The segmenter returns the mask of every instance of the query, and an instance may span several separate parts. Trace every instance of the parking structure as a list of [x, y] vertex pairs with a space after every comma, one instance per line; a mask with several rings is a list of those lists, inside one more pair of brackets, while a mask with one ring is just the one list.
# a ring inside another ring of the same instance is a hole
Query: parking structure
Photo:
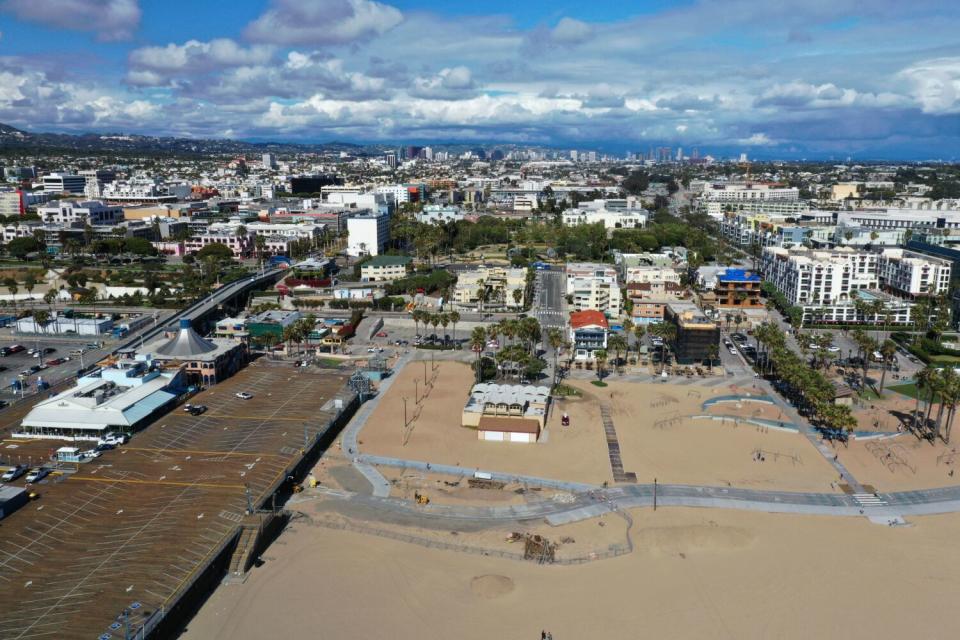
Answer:
[[[0, 608], [0, 638], [123, 638], [123, 627], [112, 626], [128, 607], [132, 629], [163, 606], [168, 609], [181, 591], [236, 532], [247, 508], [247, 492], [258, 505], [300, 459], [305, 437], [314, 438], [337, 413], [335, 397], [346, 407], [352, 397], [343, 374], [296, 369], [289, 365], [258, 361], [232, 378], [190, 399], [209, 408], [197, 417], [178, 408], [161, 417], [125, 445], [77, 467], [74, 473], [54, 473], [32, 487], [41, 497], [3, 521], [0, 531], [0, 601], [13, 605]], [[0, 446], [0, 454], [41, 458], [63, 443], [48, 441], [5, 441]], [[29, 408], [18, 405], [0, 413], [7, 433]], [[241, 390], [254, 396], [246, 401], [234, 397]]]

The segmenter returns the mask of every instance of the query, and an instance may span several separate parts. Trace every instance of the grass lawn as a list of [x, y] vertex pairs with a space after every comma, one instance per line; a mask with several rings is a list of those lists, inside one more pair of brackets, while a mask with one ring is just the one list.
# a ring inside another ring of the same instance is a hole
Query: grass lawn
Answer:
[[909, 383], [893, 386], [888, 386], [887, 390], [896, 392], [914, 399], [917, 397], [917, 388], [915, 383]]
[[591, 381], [591, 384], [598, 387], [608, 387], [607, 383], [597, 380], [593, 380], [595, 381]]

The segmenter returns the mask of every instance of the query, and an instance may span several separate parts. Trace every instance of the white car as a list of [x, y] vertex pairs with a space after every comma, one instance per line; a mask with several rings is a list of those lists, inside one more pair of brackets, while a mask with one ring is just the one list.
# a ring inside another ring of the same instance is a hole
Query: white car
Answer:
[[832, 353], [836, 353], [841, 351], [841, 349], [834, 345], [830, 345], [832, 346], [827, 347], [827, 351]]
[[26, 476], [25, 481], [27, 483], [34, 483], [46, 477], [50, 473], [50, 469], [42, 467], [39, 467], [34, 469]]
[[239, 399], [246, 400], [253, 398], [253, 394], [246, 392], [238, 392], [234, 395]]
[[129, 441], [129, 436], [122, 434], [107, 433], [98, 440], [98, 444], [105, 444], [117, 446], [125, 444]]
[[21, 465], [19, 464], [9, 469], [0, 476], [0, 480], [7, 482], [14, 480], [20, 476], [27, 472], [28, 468], [26, 465]]
[[95, 449], [90, 449], [81, 452], [81, 456], [88, 458], [96, 458], [101, 456], [102, 452]]
[[736, 349], [730, 346], [729, 351], [731, 355], [736, 355], [737, 353]]

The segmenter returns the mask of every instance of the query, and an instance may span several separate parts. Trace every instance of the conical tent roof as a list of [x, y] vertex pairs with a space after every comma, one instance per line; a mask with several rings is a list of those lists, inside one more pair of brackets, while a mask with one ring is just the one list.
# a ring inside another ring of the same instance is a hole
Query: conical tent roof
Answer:
[[177, 335], [156, 350], [158, 355], [177, 357], [190, 357], [210, 352], [216, 349], [216, 345], [200, 336], [192, 329], [190, 320], [183, 318], [180, 322], [180, 329]]

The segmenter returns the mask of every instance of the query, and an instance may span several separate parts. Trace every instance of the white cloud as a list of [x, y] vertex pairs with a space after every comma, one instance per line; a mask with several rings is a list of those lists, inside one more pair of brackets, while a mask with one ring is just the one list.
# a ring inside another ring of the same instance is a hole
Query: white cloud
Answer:
[[348, 43], [386, 32], [399, 24], [403, 19], [402, 13], [394, 7], [371, 0], [273, 0], [271, 8], [249, 25], [244, 34], [253, 41], [287, 45], [309, 45], [313, 46]]
[[3, 0], [0, 4], [0, 11], [10, 12], [20, 20], [35, 22], [56, 28], [95, 32], [100, 40], [130, 40], [140, 23], [141, 13], [138, 0]]
[[755, 133], [746, 138], [737, 139], [737, 144], [748, 146], [771, 146], [777, 144], [777, 141], [771, 139], [764, 133]]
[[899, 75], [907, 80], [911, 88], [912, 95], [921, 106], [925, 113], [937, 114], [960, 113], [960, 57], [953, 57], [928, 60], [919, 62], [902, 71]]
[[134, 77], [146, 78], [159, 77], [160, 74], [177, 72], [200, 73], [227, 67], [267, 63], [272, 58], [274, 50], [272, 46], [260, 45], [245, 48], [230, 39], [222, 38], [205, 42], [190, 40], [181, 45], [171, 43], [165, 46], [155, 46], [139, 48], [130, 53], [129, 59], [134, 72], [150, 71], [154, 74], [142, 74]]
[[442, 69], [437, 75], [414, 78], [413, 87], [410, 91], [411, 95], [428, 99], [462, 99], [474, 96], [476, 92], [471, 70], [463, 66]]
[[563, 17], [551, 31], [551, 39], [558, 44], [565, 44], [570, 45], [579, 44], [589, 39], [593, 33], [593, 28], [588, 23], [568, 17]]

